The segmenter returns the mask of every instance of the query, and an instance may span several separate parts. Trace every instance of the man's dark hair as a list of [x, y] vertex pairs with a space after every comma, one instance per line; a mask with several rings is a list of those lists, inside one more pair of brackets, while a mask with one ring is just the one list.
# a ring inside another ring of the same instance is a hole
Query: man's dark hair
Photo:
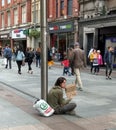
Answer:
[[65, 81], [63, 80], [67, 80], [63, 77], [60, 77], [56, 80], [55, 85], [56, 86], [61, 86], [59, 85]]

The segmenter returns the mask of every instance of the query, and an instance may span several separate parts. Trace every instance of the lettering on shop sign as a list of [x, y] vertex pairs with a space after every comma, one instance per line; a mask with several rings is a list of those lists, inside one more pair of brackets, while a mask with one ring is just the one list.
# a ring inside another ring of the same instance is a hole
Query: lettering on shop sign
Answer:
[[17, 29], [13, 31], [15, 32], [13, 33], [19, 33], [24, 30], [20, 29]]
[[72, 28], [72, 25], [70, 24], [66, 24], [68, 25], [64, 25], [51, 27], [50, 26], [49, 30], [58, 30], [61, 29], [59, 30], [68, 29]]

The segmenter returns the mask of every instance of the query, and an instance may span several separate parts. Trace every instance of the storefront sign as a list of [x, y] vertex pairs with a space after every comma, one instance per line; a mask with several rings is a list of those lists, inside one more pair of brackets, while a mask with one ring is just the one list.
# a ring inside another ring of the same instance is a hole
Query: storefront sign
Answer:
[[3, 38], [8, 38], [8, 35], [0, 35], [1, 40], [2, 38], [5, 39]]
[[70, 32], [74, 30], [74, 26], [73, 21], [69, 21], [71, 22], [64, 22], [60, 23], [62, 22], [49, 24], [49, 31], [50, 33], [63, 32]]
[[21, 38], [26, 38], [26, 35], [23, 33], [25, 29], [16, 29], [12, 31], [12, 36], [10, 36], [14, 39]]

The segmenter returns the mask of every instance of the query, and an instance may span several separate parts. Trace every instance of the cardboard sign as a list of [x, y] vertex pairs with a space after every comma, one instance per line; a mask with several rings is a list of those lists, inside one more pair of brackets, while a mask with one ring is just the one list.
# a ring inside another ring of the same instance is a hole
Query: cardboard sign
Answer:
[[66, 95], [68, 98], [72, 98], [77, 95], [76, 85], [74, 84], [68, 84], [65, 89]]

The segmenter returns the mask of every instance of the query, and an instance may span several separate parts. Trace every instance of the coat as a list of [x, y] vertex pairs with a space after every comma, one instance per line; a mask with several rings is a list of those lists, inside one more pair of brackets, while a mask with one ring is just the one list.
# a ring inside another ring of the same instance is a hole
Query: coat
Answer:
[[78, 69], [85, 67], [86, 67], [86, 58], [83, 50], [79, 48], [75, 48], [73, 51], [72, 56], [71, 63], [72, 61], [73, 68], [80, 68]]
[[67, 100], [63, 98], [63, 91], [61, 87], [59, 86], [55, 86], [49, 91], [48, 96], [48, 104], [55, 110], [63, 106], [64, 105], [68, 104], [70, 100], [71, 99], [67, 99]]

